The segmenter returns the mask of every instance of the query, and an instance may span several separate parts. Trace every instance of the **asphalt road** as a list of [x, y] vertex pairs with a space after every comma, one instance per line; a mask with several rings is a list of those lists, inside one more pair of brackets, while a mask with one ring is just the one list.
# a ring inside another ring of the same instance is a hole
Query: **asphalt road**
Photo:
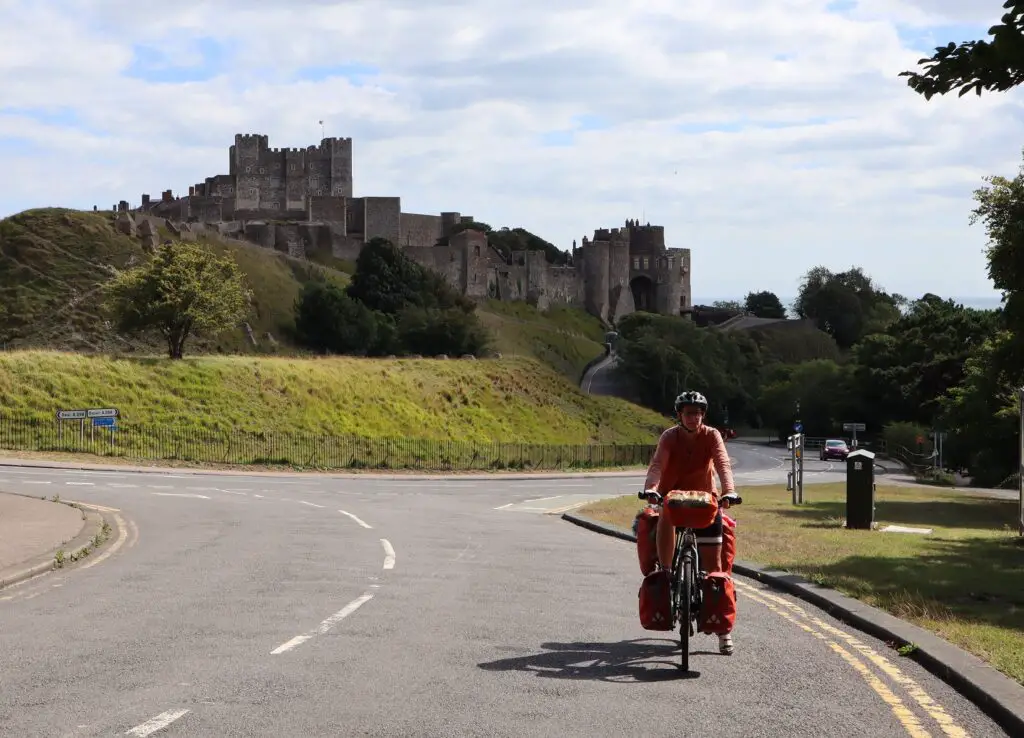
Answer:
[[[738, 577], [740, 615], [733, 657], [718, 656], [713, 638], [701, 637], [691, 663], [698, 675], [681, 679], [672, 642], [639, 626], [637, 615], [638, 568], [632, 546], [567, 524], [552, 513], [597, 497], [635, 492], [640, 478], [532, 480], [399, 480], [95, 472], [0, 468], [0, 489], [78, 500], [116, 509], [124, 531], [100, 557], [0, 593], [0, 735], [16, 737], [171, 736], [741, 736], [1003, 736], [1003, 732], [958, 694], [878, 641], [845, 627], [813, 608]], [[786, 478], [778, 451], [731, 445], [741, 484]]]

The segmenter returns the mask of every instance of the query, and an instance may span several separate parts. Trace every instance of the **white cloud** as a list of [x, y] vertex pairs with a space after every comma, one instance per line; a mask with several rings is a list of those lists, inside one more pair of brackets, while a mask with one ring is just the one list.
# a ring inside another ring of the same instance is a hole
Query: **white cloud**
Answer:
[[[227, 149], [237, 131], [267, 133], [273, 146], [302, 146], [318, 142], [323, 118], [329, 134], [355, 138], [355, 187], [359, 195], [401, 195], [407, 212], [459, 210], [495, 225], [522, 225], [565, 248], [585, 234], [636, 216], [665, 225], [670, 244], [693, 248], [695, 299], [770, 288], [786, 296], [810, 265], [862, 266], [887, 287], [907, 294], [987, 295], [982, 229], [968, 226], [972, 192], [987, 173], [1015, 174], [1023, 142], [1019, 93], [923, 101], [898, 76], [938, 43], [980, 36], [1002, 15], [1001, 0], [860, 0], [856, 4], [817, 0], [559, 0], [414, 1], [214, 0], [163, 5], [160, 13], [142, 13], [128, 0], [19, 0], [0, 7], [0, 199], [0, 215], [41, 204], [92, 207], [186, 186], [227, 170]], [[591, 122], [564, 146], [544, 146], [545, 134], [571, 131], [582, 116]], [[376, 70], [376, 75], [340, 73], [355, 68]], [[132, 71], [137, 53], [150, 62]]]

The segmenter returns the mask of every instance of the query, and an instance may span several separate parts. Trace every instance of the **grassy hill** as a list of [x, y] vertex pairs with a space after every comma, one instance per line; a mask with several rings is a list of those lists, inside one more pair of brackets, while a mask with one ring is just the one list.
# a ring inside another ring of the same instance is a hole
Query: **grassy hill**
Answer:
[[[148, 259], [140, 241], [115, 231], [112, 214], [50, 208], [26, 211], [0, 221], [0, 339], [7, 348], [52, 348], [76, 351], [160, 353], [164, 348], [161, 342], [120, 337], [106, 326], [98, 310], [98, 288], [118, 269], [129, 268]], [[194, 352], [274, 352], [274, 341], [286, 343], [293, 306], [303, 283], [314, 280], [347, 283], [348, 276], [332, 269], [238, 241], [204, 238], [213, 250], [235, 257], [254, 291], [254, 310], [249, 322], [258, 345], [254, 348], [243, 329], [233, 330], [216, 339], [191, 341], [188, 348]]]
[[[143, 262], [147, 257], [140, 240], [121, 234], [114, 229], [114, 214], [47, 208], [27, 211], [0, 221], [0, 341], [6, 349], [39, 349], [160, 356], [165, 348], [160, 342], [125, 338], [114, 333], [103, 321], [98, 310], [98, 287], [115, 272]], [[290, 340], [294, 303], [306, 281], [328, 281], [346, 285], [354, 265], [323, 254], [313, 254], [311, 262], [244, 242], [209, 234], [198, 239], [219, 253], [232, 255], [244, 273], [254, 293], [254, 310], [249, 322], [256, 343], [255, 347], [243, 329], [234, 329], [214, 339], [190, 340], [185, 352], [195, 354], [305, 355]], [[599, 321], [579, 309], [562, 308], [540, 311], [527, 305], [491, 301], [477, 309], [482, 322], [494, 333], [494, 349], [503, 355], [536, 359], [575, 380], [585, 364], [602, 352], [603, 331]], [[170, 235], [162, 230], [161, 239]]]
[[468, 360], [246, 357], [198, 357], [176, 361], [152, 358], [116, 358], [56, 352], [30, 351], [0, 354], [0, 403], [8, 417], [51, 420], [56, 408], [119, 407], [125, 425], [160, 426], [199, 430], [287, 431], [368, 437], [411, 437], [450, 440], [539, 443], [648, 442], [667, 425], [662, 416], [621, 401], [592, 397], [581, 392], [569, 379], [531, 359]]

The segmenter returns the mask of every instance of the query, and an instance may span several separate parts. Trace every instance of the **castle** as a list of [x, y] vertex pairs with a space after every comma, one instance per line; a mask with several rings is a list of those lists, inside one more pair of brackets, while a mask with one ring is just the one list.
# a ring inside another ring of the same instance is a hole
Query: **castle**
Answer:
[[133, 209], [123, 200], [118, 208], [130, 220], [155, 217], [186, 225], [185, 229], [213, 229], [225, 236], [240, 238], [301, 257], [318, 250], [338, 259], [355, 260], [366, 241], [381, 236], [400, 246], [413, 260], [444, 275], [450, 283], [468, 297], [528, 301], [543, 309], [553, 304], [579, 305], [608, 324], [636, 309], [675, 315], [690, 313], [690, 249], [665, 247], [664, 228], [627, 220], [622, 228], [596, 229], [592, 241], [584, 237], [579, 248], [572, 242], [572, 266], [549, 265], [543, 251], [517, 251], [507, 256], [490, 246], [485, 233], [472, 227], [473, 218], [453, 211], [432, 215], [401, 212], [400, 197], [354, 197], [351, 138], [324, 138], [318, 147], [270, 149], [267, 135], [237, 135], [229, 151], [229, 174], [213, 176], [189, 188], [187, 196], [176, 197], [166, 190], [158, 201], [142, 194], [141, 206]]

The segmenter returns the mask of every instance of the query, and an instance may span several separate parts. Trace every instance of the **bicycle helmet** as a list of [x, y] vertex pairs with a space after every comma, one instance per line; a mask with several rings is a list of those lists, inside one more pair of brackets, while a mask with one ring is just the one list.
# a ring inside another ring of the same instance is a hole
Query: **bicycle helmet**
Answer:
[[705, 396], [697, 391], [692, 390], [684, 392], [677, 396], [674, 403], [674, 408], [677, 415], [685, 406], [698, 406], [706, 413], [708, 409], [708, 402]]

